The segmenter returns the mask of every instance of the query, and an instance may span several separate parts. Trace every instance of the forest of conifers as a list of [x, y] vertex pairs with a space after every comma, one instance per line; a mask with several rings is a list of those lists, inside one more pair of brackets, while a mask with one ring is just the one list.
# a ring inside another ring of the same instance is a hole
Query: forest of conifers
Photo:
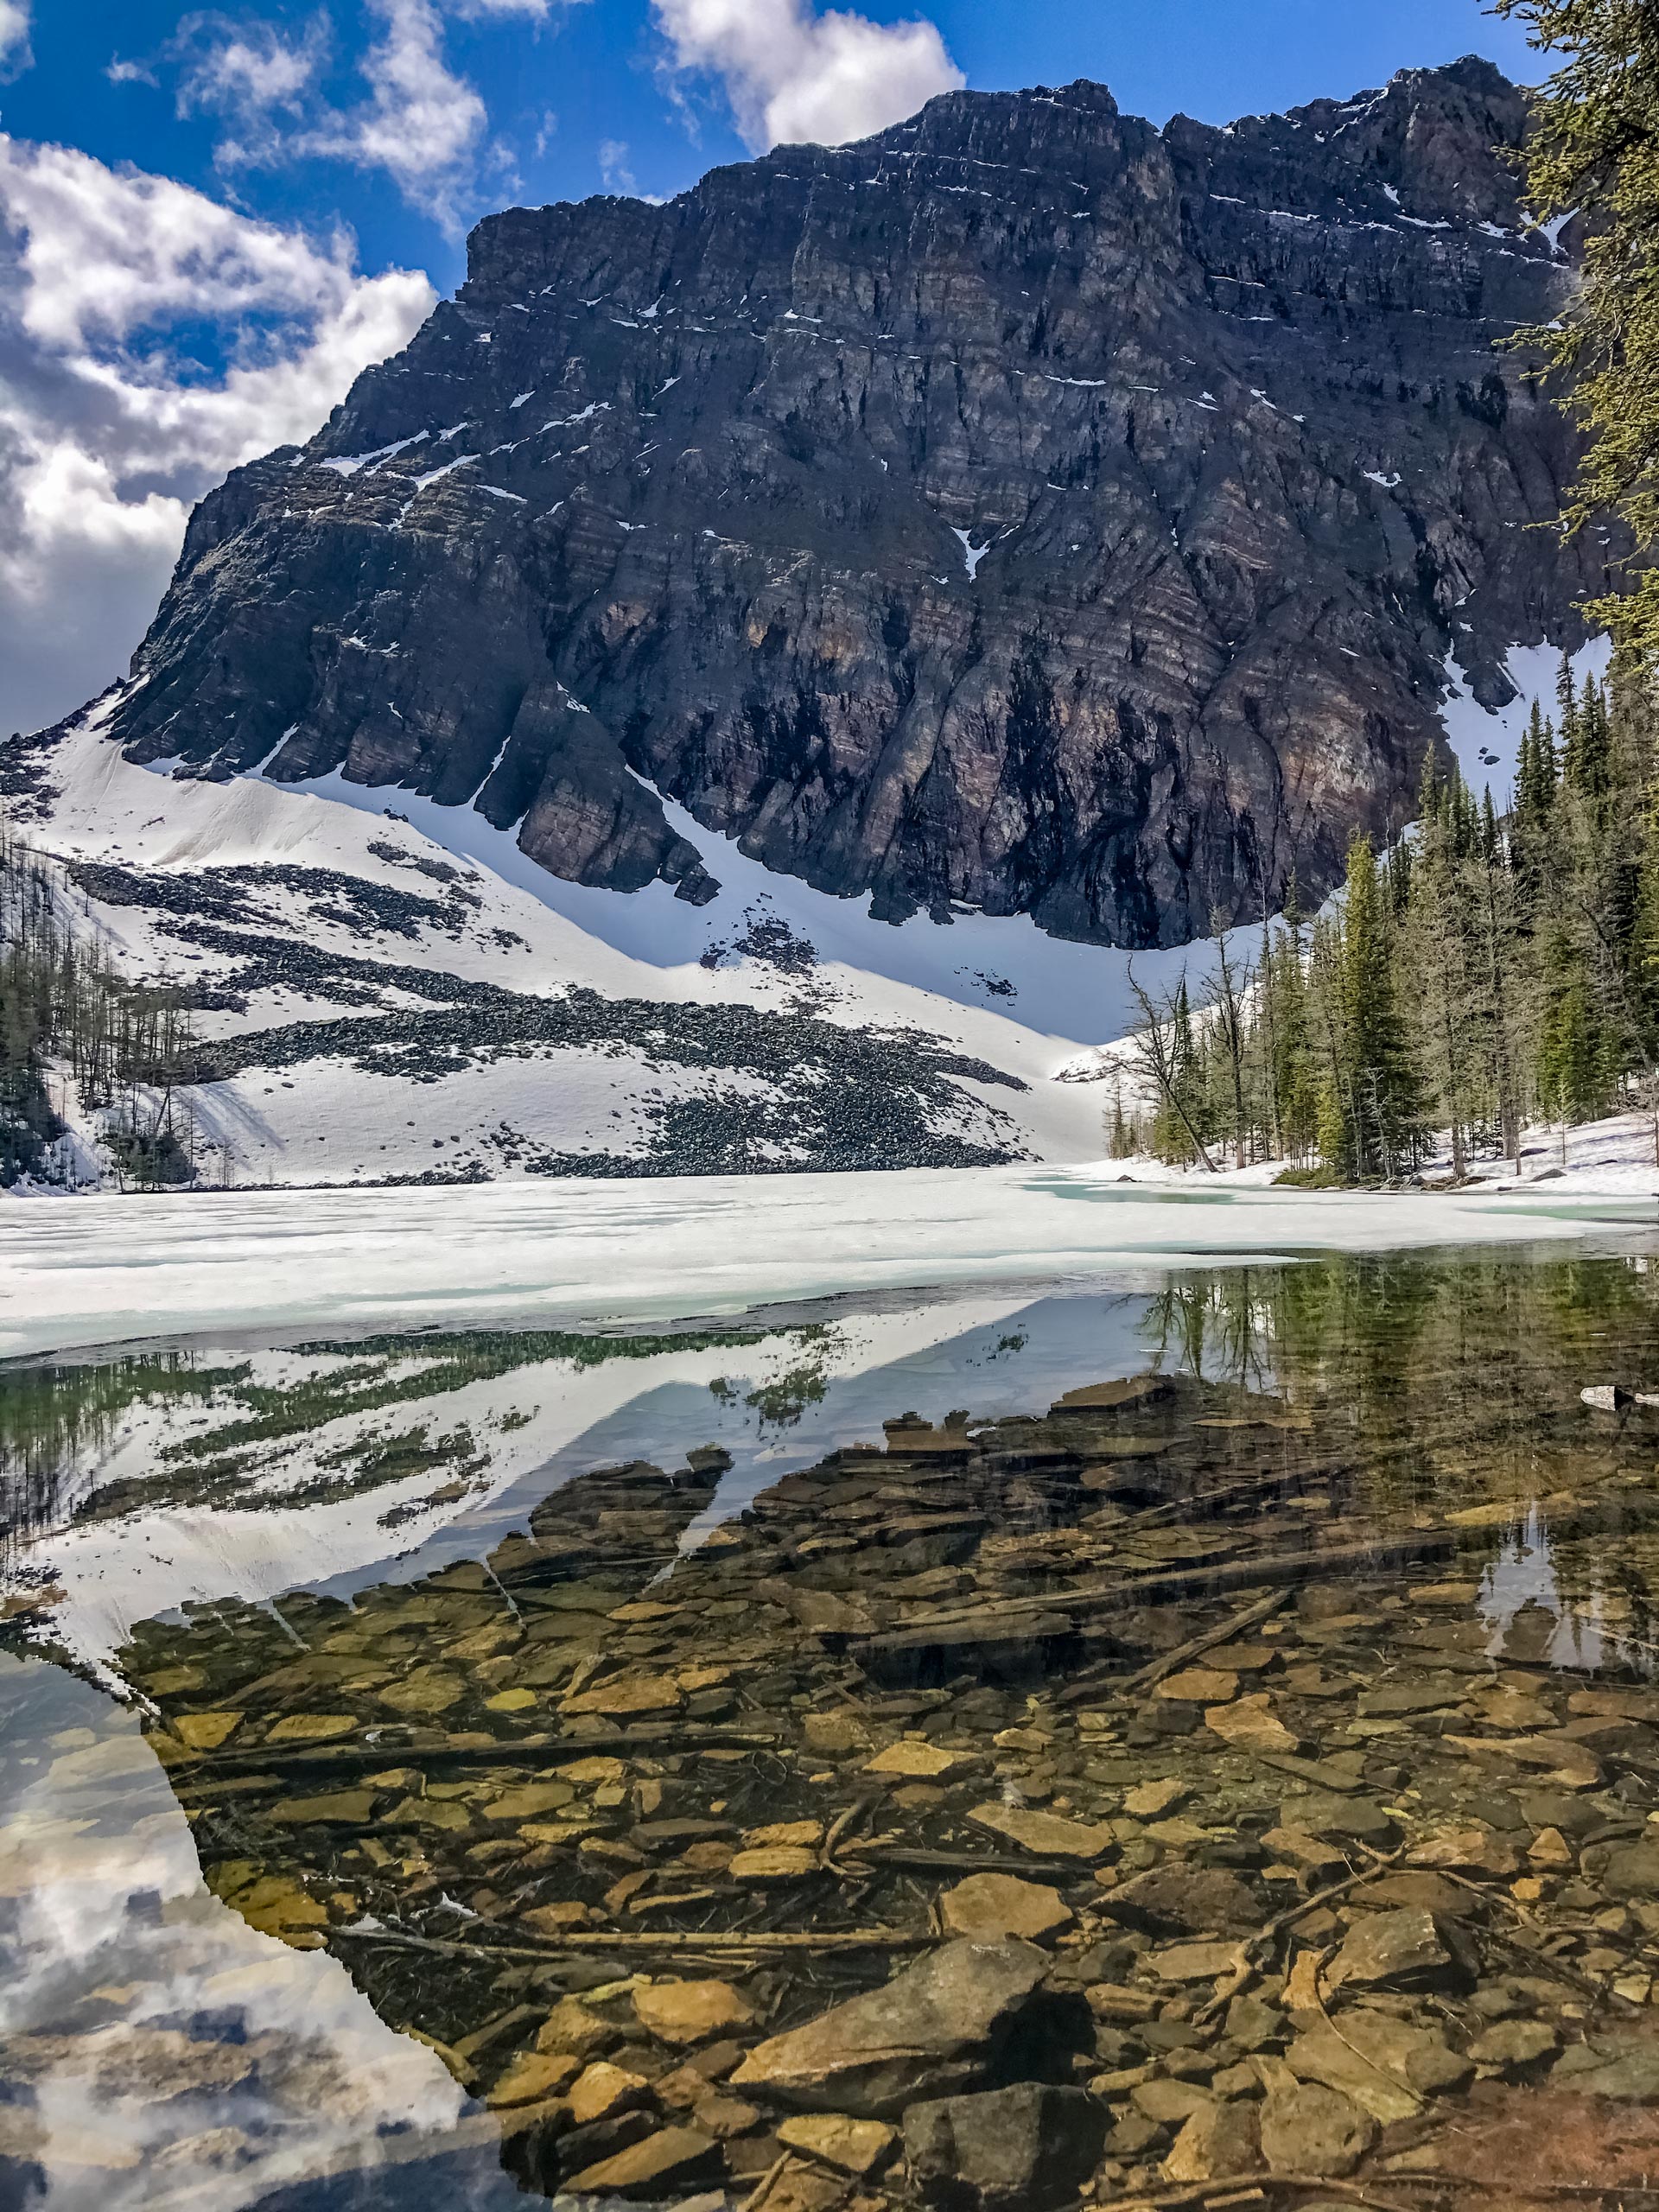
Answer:
[[44, 1170], [64, 1128], [60, 1094], [66, 1080], [74, 1085], [82, 1105], [99, 1116], [105, 1143], [118, 1178], [143, 1186], [188, 1181], [193, 1174], [191, 1116], [176, 1104], [176, 1087], [191, 1080], [194, 1052], [188, 1012], [176, 988], [133, 982], [120, 975], [110, 949], [86, 918], [73, 911], [60, 873], [0, 825], [0, 1187]]
[[[1222, 940], [1217, 974], [1198, 1006], [1183, 986], [1164, 999], [1139, 991], [1145, 1027], [1133, 1044], [1109, 1115], [1109, 1149], [1119, 1158], [1148, 1148], [1166, 1160], [1217, 1168], [1275, 1158], [1310, 1181], [1395, 1181], [1435, 1158], [1457, 1179], [1480, 1155], [1519, 1158], [1522, 1128], [1541, 1122], [1564, 1128], [1630, 1106], [1659, 1109], [1659, 722], [1652, 670], [1628, 657], [1578, 688], [1564, 659], [1553, 715], [1535, 701], [1509, 814], [1500, 818], [1488, 791], [1478, 801], [1458, 772], [1425, 762], [1416, 823], [1379, 855], [1363, 836], [1351, 846], [1345, 888], [1311, 923], [1300, 910], [1293, 883], [1281, 925], [1264, 927], [1259, 953], [1243, 960]], [[1137, 1114], [1128, 1098], [1155, 1102]]]

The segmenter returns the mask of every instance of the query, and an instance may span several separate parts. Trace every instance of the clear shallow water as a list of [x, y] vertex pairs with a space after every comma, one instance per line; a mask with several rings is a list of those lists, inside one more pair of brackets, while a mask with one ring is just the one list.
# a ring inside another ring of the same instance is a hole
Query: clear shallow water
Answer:
[[[1413, 2092], [1416, 2120], [1453, 2111], [1469, 2142], [1510, 2094], [1547, 2111], [1612, 2038], [1645, 2032], [1659, 1895], [1617, 1872], [1659, 1803], [1653, 1478], [1659, 1416], [1581, 1406], [1585, 1384], [1659, 1385], [1655, 1280], [1641, 1251], [1560, 1254], [1547, 1248], [1141, 1275], [1071, 1296], [1008, 1287], [820, 1305], [600, 1341], [533, 1334], [194, 1343], [0, 1372], [10, 1603], [105, 1672], [99, 1688], [36, 1656], [0, 1664], [1, 2202], [324, 2205], [520, 2202], [679, 2129], [708, 2144], [659, 2194], [739, 2201], [780, 2155], [788, 2099], [728, 2080], [757, 2044], [931, 1953], [976, 1860], [1046, 1893], [1065, 2036], [1031, 2064], [1096, 2099], [1109, 2191], [1153, 2182], [1179, 2132], [1157, 2084], [1265, 2110], [1258, 2056], [1286, 2065], [1304, 2037], [1281, 1988], [1298, 1948], [1331, 1952], [1394, 1895], [1376, 1881], [1278, 1937], [1256, 1982], [1282, 2024], [1254, 2053], [1226, 2020], [1192, 2026], [1217, 1976], [1160, 1978], [1183, 1942], [1233, 1943], [1378, 1853], [1441, 1856], [1388, 1874], [1450, 1929], [1446, 1965], [1328, 2004], [1349, 2034], [1438, 2034], [1444, 2086]], [[625, 2112], [574, 2126], [549, 2016], [584, 1990], [607, 2059], [645, 2084]], [[639, 1974], [727, 1983], [744, 2016], [687, 2046], [645, 2024]], [[1276, 1598], [1157, 1696], [1127, 1688], [1164, 1653]], [[1551, 2040], [1522, 2062], [1471, 2058], [1489, 2018], [1541, 2020]], [[1076, 2014], [1078, 1993], [1098, 1986], [1155, 1993], [1152, 2041], [1141, 2018]], [[912, 2194], [898, 2147], [861, 2188], [904, 2205]], [[683, 2102], [686, 2054], [727, 2045], [701, 2096]], [[836, 2169], [804, 2152], [791, 2184], [805, 2202]]]

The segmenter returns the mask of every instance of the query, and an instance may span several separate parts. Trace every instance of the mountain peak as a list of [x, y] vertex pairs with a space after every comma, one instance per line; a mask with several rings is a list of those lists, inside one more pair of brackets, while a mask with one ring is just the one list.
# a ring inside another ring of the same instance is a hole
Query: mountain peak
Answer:
[[1055, 934], [1133, 945], [1179, 941], [1270, 902], [1294, 865], [1305, 893], [1336, 880], [1351, 832], [1407, 818], [1451, 653], [1490, 697], [1512, 644], [1578, 636], [1574, 603], [1601, 588], [1607, 547], [1534, 530], [1574, 465], [1569, 430], [1500, 340], [1559, 309], [1572, 270], [1522, 219], [1505, 149], [1524, 127], [1524, 97], [1489, 65], [1470, 60], [1279, 116], [1152, 129], [1096, 85], [941, 95], [910, 120], [851, 147], [789, 146], [712, 172], [666, 205], [611, 199], [503, 212], [473, 232], [467, 282], [398, 358], [366, 373], [309, 447], [240, 470], [206, 503], [109, 730], [133, 758], [289, 782], [332, 772], [475, 810], [556, 874], [628, 890], [659, 876], [695, 902], [710, 881], [662, 798], [779, 873], [872, 902], [878, 915], [1029, 914]]

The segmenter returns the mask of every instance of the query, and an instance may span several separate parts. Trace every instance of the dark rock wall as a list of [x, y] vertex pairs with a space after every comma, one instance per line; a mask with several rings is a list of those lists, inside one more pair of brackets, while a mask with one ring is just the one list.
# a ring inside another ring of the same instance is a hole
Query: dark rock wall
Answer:
[[1489, 699], [1507, 695], [1497, 663], [1510, 642], [1577, 639], [1573, 602], [1600, 584], [1605, 544], [1540, 531], [1573, 462], [1568, 432], [1503, 338], [1556, 311], [1573, 277], [1565, 253], [1525, 235], [1506, 149], [1522, 130], [1522, 96], [1484, 62], [1399, 76], [1383, 92], [1217, 130], [1178, 118], [1161, 133], [1120, 113], [1103, 87], [941, 97], [910, 123], [848, 149], [793, 148], [719, 171], [664, 207], [609, 199], [499, 214], [474, 232], [467, 282], [397, 359], [365, 373], [315, 441], [242, 468], [197, 512], [180, 567], [111, 728], [134, 757], [296, 779], [327, 771], [475, 804], [556, 874], [631, 889], [660, 874], [697, 899], [711, 884], [663, 814], [658, 789], [769, 864], [893, 917], [963, 903], [1107, 943], [1178, 942], [1277, 893], [1293, 863], [1308, 892], [1333, 880], [1351, 830], [1407, 817], [1452, 644]]

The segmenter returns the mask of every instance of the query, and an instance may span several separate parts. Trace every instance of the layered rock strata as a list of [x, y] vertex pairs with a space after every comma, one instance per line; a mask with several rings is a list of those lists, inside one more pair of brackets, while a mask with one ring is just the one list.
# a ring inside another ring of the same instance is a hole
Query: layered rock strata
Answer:
[[1217, 128], [1126, 118], [1101, 86], [948, 95], [872, 140], [722, 168], [663, 207], [615, 197], [498, 214], [472, 235], [467, 280], [398, 357], [364, 374], [316, 438], [238, 469], [194, 517], [179, 569], [109, 727], [131, 757], [190, 775], [343, 776], [476, 809], [555, 874], [629, 891], [660, 876], [694, 902], [713, 894], [704, 859], [663, 794], [763, 861], [885, 914], [1028, 913], [1055, 934], [1133, 946], [1179, 941], [1276, 899], [1292, 867], [1313, 893], [1336, 879], [1349, 834], [1406, 818], [1452, 652], [1491, 702], [1510, 643], [1575, 638], [1574, 601], [1603, 584], [1606, 543], [1543, 531], [1573, 463], [1568, 432], [1507, 336], [1558, 313], [1573, 277], [1566, 246], [1528, 229], [1510, 156], [1524, 127], [1522, 94], [1472, 59], [1357, 98]]

